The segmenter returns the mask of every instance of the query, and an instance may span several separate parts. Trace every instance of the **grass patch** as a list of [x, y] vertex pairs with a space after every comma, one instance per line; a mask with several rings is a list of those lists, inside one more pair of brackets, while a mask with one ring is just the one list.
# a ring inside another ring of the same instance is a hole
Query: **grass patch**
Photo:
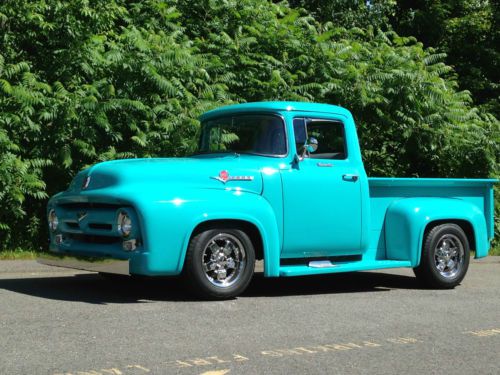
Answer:
[[10, 250], [0, 251], [0, 260], [32, 260], [37, 258], [38, 252], [31, 250], [24, 250], [18, 249], [16, 250]]
[[[489, 255], [493, 255], [500, 256], [500, 244], [498, 243], [496, 243], [494, 246], [493, 245], [489, 251]], [[497, 242], [498, 242], [499, 241], [494, 241]]]

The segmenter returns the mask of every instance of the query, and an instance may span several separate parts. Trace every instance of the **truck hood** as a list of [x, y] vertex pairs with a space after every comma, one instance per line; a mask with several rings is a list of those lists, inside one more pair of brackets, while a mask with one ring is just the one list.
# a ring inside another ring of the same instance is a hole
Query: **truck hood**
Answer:
[[189, 188], [212, 189], [235, 189], [258, 194], [262, 194], [262, 174], [256, 166], [255, 159], [231, 154], [217, 157], [165, 158], [128, 159], [99, 163], [79, 173], [70, 184], [68, 191], [74, 193], [118, 186], [147, 185], [161, 185], [167, 187], [184, 189]]

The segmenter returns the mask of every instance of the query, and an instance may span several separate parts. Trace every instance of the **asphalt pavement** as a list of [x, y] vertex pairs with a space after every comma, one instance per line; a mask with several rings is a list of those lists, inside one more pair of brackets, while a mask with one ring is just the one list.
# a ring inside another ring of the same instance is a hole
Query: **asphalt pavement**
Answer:
[[257, 274], [248, 290], [238, 299], [220, 302], [195, 301], [189, 297], [176, 279], [139, 280], [126, 278], [105, 279], [95, 274], [43, 266], [31, 261], [0, 261], [0, 374], [71, 374], [75, 375], [182, 374], [224, 375], [251, 374], [500, 374], [500, 257], [491, 257], [472, 263], [463, 284], [452, 290], [431, 290], [421, 288], [410, 270], [403, 269], [283, 279], [267, 279]]

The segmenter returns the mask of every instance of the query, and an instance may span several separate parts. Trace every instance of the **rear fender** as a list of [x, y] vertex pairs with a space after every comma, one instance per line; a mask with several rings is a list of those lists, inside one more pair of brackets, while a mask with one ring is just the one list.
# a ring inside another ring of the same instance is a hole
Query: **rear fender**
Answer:
[[387, 259], [394, 260], [410, 260], [413, 267], [419, 265], [425, 230], [432, 223], [438, 221], [464, 221], [470, 224], [473, 230], [476, 258], [487, 256], [489, 245], [487, 237], [486, 222], [483, 213], [480, 208], [473, 204], [459, 199], [447, 198], [423, 198], [407, 198], [396, 201], [390, 205], [387, 211], [385, 222], [386, 254]]

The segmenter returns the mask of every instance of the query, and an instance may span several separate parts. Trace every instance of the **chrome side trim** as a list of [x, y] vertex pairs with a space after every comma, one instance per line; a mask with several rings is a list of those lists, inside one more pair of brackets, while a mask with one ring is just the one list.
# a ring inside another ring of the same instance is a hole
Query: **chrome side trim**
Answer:
[[230, 176], [226, 179], [216, 176], [212, 176], [209, 178], [217, 180], [225, 184], [228, 182], [233, 181], [252, 181], [254, 180], [254, 176]]
[[41, 264], [53, 266], [96, 272], [110, 273], [114, 274], [129, 275], [129, 261], [110, 258], [85, 257], [81, 256], [61, 255], [52, 253], [48, 253], [42, 255], [37, 258], [37, 262]]

